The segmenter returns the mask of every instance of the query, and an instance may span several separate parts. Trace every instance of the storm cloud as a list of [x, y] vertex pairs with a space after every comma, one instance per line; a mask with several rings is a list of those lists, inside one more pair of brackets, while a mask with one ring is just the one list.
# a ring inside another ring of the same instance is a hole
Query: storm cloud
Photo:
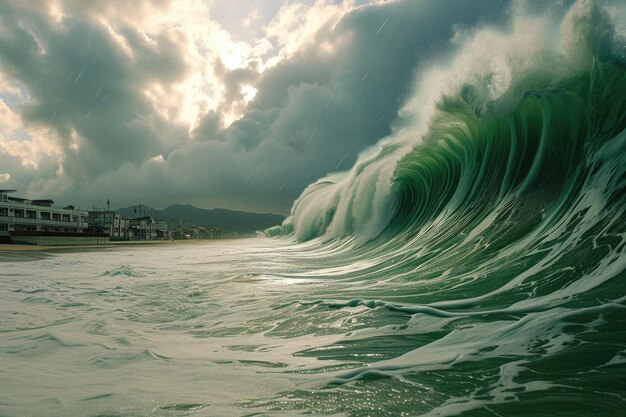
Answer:
[[[481, 0], [467, 7], [467, 1], [345, 1], [289, 2], [277, 7], [254, 1], [245, 6], [227, 6], [218, 0], [196, 9], [187, 2], [161, 1], [139, 2], [131, 8], [124, 2], [25, 2], [0, 0], [0, 188], [18, 188], [27, 197], [50, 197], [62, 203], [75, 203], [84, 207], [103, 204], [109, 197], [116, 207], [142, 202], [159, 208], [175, 202], [287, 214], [292, 203], [307, 185], [328, 173], [350, 168], [359, 153], [390, 133], [419, 73], [454, 54], [459, 33], [502, 20], [509, 6], [503, 1]], [[231, 16], [245, 16], [237, 27]]]

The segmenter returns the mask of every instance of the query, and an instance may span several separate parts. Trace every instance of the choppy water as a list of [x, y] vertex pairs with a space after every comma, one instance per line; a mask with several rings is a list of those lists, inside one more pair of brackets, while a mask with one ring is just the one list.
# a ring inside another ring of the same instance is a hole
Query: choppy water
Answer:
[[45, 259], [0, 263], [0, 416], [289, 415], [418, 416], [623, 416], [626, 409], [626, 80], [626, 30], [624, 6], [612, 1], [606, 11], [592, 0], [579, 0], [553, 20], [534, 15], [513, 16], [510, 30], [478, 29], [449, 62], [422, 76], [392, 135], [360, 156], [351, 172], [332, 174], [310, 186], [294, 204], [289, 220], [265, 233], [275, 239], [257, 239], [60, 254]]
[[[299, 302], [302, 293], [325, 285], [321, 279], [289, 277], [280, 274], [305, 271], [307, 262], [293, 262], [291, 251], [278, 248], [284, 244], [264, 239], [220, 241], [197, 245], [179, 245], [108, 250], [103, 252], [61, 253], [43, 260], [0, 263], [0, 416], [189, 415], [241, 415], [254, 414], [257, 400], [267, 400], [317, 380], [309, 374], [324, 366], [341, 367], [346, 365], [296, 353], [340, 340], [341, 335], [356, 325], [347, 313]], [[329, 321], [316, 323], [327, 312]], [[304, 312], [321, 310], [309, 316]]]
[[497, 284], [474, 275], [448, 281], [455, 271], [419, 281], [419, 296], [411, 279], [383, 273], [393, 258], [368, 259], [350, 251], [340, 256], [328, 255], [342, 250], [339, 243], [331, 249], [308, 245], [287, 245], [281, 240], [253, 239], [151, 247], [114, 248], [103, 252], [61, 253], [41, 260], [0, 263], [0, 416], [290, 415], [319, 414], [360, 416], [443, 415], [508, 415], [620, 415], [626, 405], [626, 316], [622, 272], [581, 296], [555, 296], [567, 283], [555, 277], [538, 286], [532, 276], [514, 290], [500, 292], [487, 301], [455, 303], [463, 294], [490, 293]]

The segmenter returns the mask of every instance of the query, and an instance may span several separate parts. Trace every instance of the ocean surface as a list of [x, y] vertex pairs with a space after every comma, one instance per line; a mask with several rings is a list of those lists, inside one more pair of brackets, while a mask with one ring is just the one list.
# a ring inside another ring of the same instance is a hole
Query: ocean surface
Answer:
[[366, 256], [367, 251], [345, 250], [339, 242], [329, 247], [261, 238], [179, 245], [121, 247], [100, 251], [55, 253], [41, 259], [0, 263], [0, 416], [280, 416], [303, 415], [392, 416], [492, 416], [620, 416], [626, 406], [626, 311], [624, 303], [624, 256], [590, 239], [575, 261], [560, 262], [548, 273], [541, 267], [557, 254], [533, 249], [506, 268], [498, 267], [512, 255], [503, 249], [495, 256], [481, 258], [480, 269], [471, 262], [454, 262], [462, 253], [433, 257], [393, 272], [401, 255], [379, 248], [386, 255]]
[[626, 416], [626, 10], [623, 3], [582, 0], [546, 6], [538, 12], [515, 11], [506, 27], [459, 29], [458, 50], [445, 62], [432, 62], [432, 70], [416, 74], [416, 83], [389, 136], [361, 154], [350, 172], [332, 173], [309, 186], [294, 203], [289, 218], [262, 238], [177, 245], [117, 248], [88, 252], [56, 252], [47, 257], [0, 263], [0, 416], [281, 416], [304, 415], [370, 416]]

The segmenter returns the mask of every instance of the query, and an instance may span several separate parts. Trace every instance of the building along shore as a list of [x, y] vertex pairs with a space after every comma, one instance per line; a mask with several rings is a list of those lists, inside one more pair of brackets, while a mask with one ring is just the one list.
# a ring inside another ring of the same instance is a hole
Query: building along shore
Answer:
[[54, 205], [54, 201], [48, 199], [32, 200], [11, 196], [17, 190], [0, 190], [0, 243], [6, 243], [53, 246], [64, 245], [88, 245], [108, 243], [109, 236], [102, 233], [88, 233], [88, 211], [79, 210], [72, 206], [58, 207]]

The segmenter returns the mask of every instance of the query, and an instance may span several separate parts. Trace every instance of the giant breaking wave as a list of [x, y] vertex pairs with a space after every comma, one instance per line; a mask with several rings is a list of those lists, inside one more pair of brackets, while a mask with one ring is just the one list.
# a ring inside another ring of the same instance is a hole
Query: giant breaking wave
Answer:
[[[463, 391], [427, 415], [456, 415], [469, 410], [523, 400], [550, 415], [591, 415], [601, 409], [612, 414], [624, 391], [614, 385], [624, 373], [625, 354], [626, 296], [623, 284], [626, 274], [626, 65], [624, 41], [624, 5], [605, 11], [596, 2], [579, 0], [565, 14], [540, 17], [517, 12], [508, 31], [484, 28], [468, 35], [453, 58], [420, 75], [415, 94], [402, 111], [393, 134], [362, 154], [351, 172], [334, 173], [309, 186], [293, 205], [291, 216], [282, 227], [266, 231], [268, 236], [291, 236], [330, 266], [315, 273], [343, 284], [346, 290], [317, 301], [330, 308], [363, 308], [410, 315], [407, 327], [379, 329], [388, 338], [416, 337], [419, 343], [405, 354], [344, 373], [333, 381], [330, 387], [349, 385], [375, 378], [392, 378], [421, 384], [446, 374], [434, 388], [473, 386], [475, 391]], [[469, 382], [474, 371], [486, 376], [481, 381]], [[554, 392], [552, 412], [549, 398], [539, 393]], [[344, 346], [327, 346], [343, 353]], [[565, 405], [574, 397], [576, 407]]]
[[414, 96], [401, 112], [394, 134], [362, 153], [351, 171], [331, 174], [309, 186], [294, 204], [291, 215], [282, 226], [266, 230], [266, 236], [294, 236], [298, 241], [349, 242], [352, 247], [393, 242], [441, 249], [442, 245], [459, 249], [479, 240], [493, 251], [517, 242], [527, 247], [527, 241], [558, 237], [583, 229], [582, 224], [607, 222], [616, 227], [622, 224], [626, 138], [626, 50], [623, 36], [607, 13], [592, 0], [579, 0], [569, 11], [556, 31], [549, 29], [553, 21], [516, 15], [510, 33], [484, 29], [471, 35], [452, 61], [421, 76]]

